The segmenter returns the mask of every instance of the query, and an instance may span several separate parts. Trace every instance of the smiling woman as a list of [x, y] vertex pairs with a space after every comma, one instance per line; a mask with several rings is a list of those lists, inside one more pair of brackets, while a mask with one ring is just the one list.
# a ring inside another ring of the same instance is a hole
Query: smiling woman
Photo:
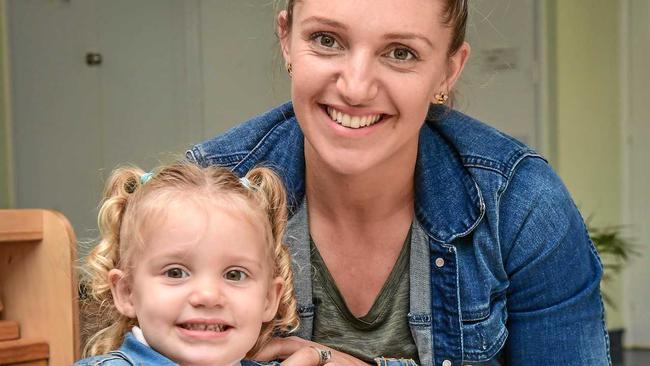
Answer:
[[468, 2], [463, 0], [290, 0], [277, 17], [277, 32], [291, 82], [292, 100], [188, 151], [188, 158], [200, 164], [226, 166], [241, 176], [260, 163], [278, 169], [288, 189], [290, 219], [285, 239], [293, 256], [294, 280], [301, 324], [296, 337], [276, 338], [256, 356], [262, 359], [286, 358], [306, 345], [330, 347], [335, 364], [413, 362], [425, 365], [607, 365], [609, 361], [599, 286], [602, 268], [578, 211], [561, 181], [538, 153], [512, 138], [452, 109], [447, 103], [471, 51], [464, 39]]
[[[409, 162], [415, 156], [419, 128], [424, 121], [428, 105], [435, 100], [435, 94], [447, 94], [454, 84], [468, 56], [469, 47], [464, 43], [448, 57], [448, 45], [451, 40], [451, 32], [443, 23], [429, 21], [441, 17], [443, 2], [425, 0], [405, 3], [386, 2], [369, 7], [362, 2], [336, 2], [302, 1], [297, 3], [291, 13], [281, 14], [279, 18], [279, 32], [283, 54], [287, 63], [292, 65], [292, 94], [296, 116], [306, 140], [305, 153], [307, 159], [327, 160], [326, 165], [342, 172], [351, 173], [355, 171], [381, 169], [396, 171], [414, 168]], [[352, 121], [377, 119], [373, 124], [357, 129]], [[410, 27], [404, 27], [403, 19], [409, 19]]]

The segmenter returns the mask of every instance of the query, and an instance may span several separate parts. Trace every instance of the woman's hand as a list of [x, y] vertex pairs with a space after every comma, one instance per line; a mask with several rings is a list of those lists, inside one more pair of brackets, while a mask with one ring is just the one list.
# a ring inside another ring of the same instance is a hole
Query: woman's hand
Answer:
[[[281, 363], [282, 366], [321, 366], [320, 353], [313, 347], [302, 347], [292, 354]], [[331, 359], [322, 366], [332, 366], [336, 365]]]
[[368, 364], [352, 356], [314, 342], [297, 337], [293, 336], [291, 337], [281, 338], [277, 337], [272, 339], [263, 349], [255, 355], [254, 359], [261, 360], [283, 359], [282, 366], [318, 366], [320, 361], [318, 353], [312, 347], [331, 351], [332, 356], [326, 365], [331, 366], [367, 366]]

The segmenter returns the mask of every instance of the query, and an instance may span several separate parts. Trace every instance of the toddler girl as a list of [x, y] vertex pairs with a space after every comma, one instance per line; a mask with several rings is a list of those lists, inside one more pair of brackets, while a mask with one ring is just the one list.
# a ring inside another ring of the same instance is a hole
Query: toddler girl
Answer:
[[[97, 331], [88, 341], [84, 353], [89, 356], [75, 365], [221, 365], [256, 364], [242, 359], [257, 352], [274, 334], [290, 332], [298, 326], [293, 290], [290, 258], [282, 239], [286, 219], [285, 194], [280, 179], [268, 168], [255, 168], [241, 179], [226, 169], [214, 167], [202, 168], [185, 162], [158, 168], [153, 174], [133, 167], [120, 168], [113, 172], [107, 184], [99, 214], [100, 242], [88, 256], [86, 270], [90, 302], [96, 305]], [[323, 363], [329, 355], [317, 349], [309, 355], [303, 352], [301, 363]]]

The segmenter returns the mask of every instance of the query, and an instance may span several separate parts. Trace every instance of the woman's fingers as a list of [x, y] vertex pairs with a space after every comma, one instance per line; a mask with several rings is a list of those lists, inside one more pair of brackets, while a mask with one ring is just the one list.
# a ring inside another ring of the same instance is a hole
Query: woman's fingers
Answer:
[[314, 347], [303, 347], [295, 352], [287, 358], [281, 363], [284, 366], [322, 366], [320, 354]]
[[286, 359], [302, 348], [308, 346], [308, 342], [298, 337], [290, 337], [282, 338], [276, 337], [271, 339], [253, 358], [257, 360], [266, 361], [280, 359]]
[[266, 361], [280, 359], [285, 361], [281, 362], [283, 366], [323, 366], [321, 355], [317, 350], [330, 351], [332, 356], [328, 359], [323, 360], [327, 366], [368, 366], [368, 364], [350, 355], [316, 343], [293, 336], [284, 338], [274, 338], [257, 353], [253, 358], [262, 361]]

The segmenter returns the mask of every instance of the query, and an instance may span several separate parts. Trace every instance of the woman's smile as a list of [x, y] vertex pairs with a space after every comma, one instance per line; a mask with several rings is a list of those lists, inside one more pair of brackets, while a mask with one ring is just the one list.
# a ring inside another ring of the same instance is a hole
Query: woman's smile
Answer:
[[367, 127], [371, 126], [378, 122], [382, 119], [382, 114], [351, 115], [341, 111], [335, 108], [330, 106], [325, 106], [326, 110], [331, 119], [340, 125], [344, 127], [355, 129]]

